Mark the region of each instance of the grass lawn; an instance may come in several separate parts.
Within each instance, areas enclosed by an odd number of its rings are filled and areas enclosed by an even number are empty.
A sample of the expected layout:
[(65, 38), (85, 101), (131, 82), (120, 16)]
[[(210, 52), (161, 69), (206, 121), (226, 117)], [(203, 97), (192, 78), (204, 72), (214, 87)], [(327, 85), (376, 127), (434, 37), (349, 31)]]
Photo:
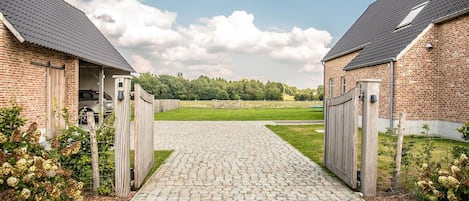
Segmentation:
[[(324, 134), (316, 132), (315, 130), (323, 130), (325, 126), (321, 125), (282, 126), (277, 126), (269, 125), (267, 127), (277, 134), (283, 139), (291, 144), (306, 156), (319, 165), (324, 168), (323, 158), (324, 150)], [(393, 167), (393, 148), (389, 146), (385, 146), (385, 144), (389, 144), (392, 140), (391, 136), (380, 134), (379, 137), (378, 175), (378, 185), (381, 190), (388, 188), (391, 180)], [(442, 167), (452, 161), (451, 148), (457, 145), (469, 145), (466, 143), (438, 138), (434, 138), (431, 140), (435, 143), (435, 148), (432, 153), (432, 161), (442, 163)], [(413, 163), (416, 160), (412, 160), (411, 165), (402, 167), (401, 172), (401, 181), (402, 185), (405, 185), (407, 179), (417, 175), (421, 165)], [(423, 137), (411, 136), (406, 136), (403, 142), (415, 141), (415, 146), (412, 148), (410, 153), (414, 155), (418, 155), (424, 146), (425, 138)], [(359, 169), (361, 148), (360, 149), (361, 135), (361, 131), (359, 131), (358, 166)]]
[(155, 113), (155, 120), (167, 120), (190, 121), (202, 120), (209, 121), (238, 121), (261, 120), (323, 120), (323, 112), (316, 112), (309, 108), (290, 108), (274, 109), (270, 108), (256, 109), (218, 109), (196, 108), (179, 108), (181, 109), (160, 113)]
[(300, 151), (304, 155), (309, 158), (320, 166), (324, 168), (324, 138), (324, 134), (316, 132), (316, 130), (323, 130), (325, 126), (321, 125), (305, 125), (285, 126), (281, 126), (267, 125), (267, 127), (293, 146)]

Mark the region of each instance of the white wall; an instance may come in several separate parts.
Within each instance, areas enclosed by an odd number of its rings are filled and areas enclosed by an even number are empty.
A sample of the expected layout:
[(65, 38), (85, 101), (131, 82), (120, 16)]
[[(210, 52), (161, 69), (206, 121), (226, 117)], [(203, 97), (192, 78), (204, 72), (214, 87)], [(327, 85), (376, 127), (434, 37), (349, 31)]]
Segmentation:
[[(444, 138), (456, 140), (461, 141), (465, 141), (461, 138), (461, 134), (455, 129), (462, 127), (464, 125), (461, 123), (457, 123), (444, 121), (432, 120), (424, 121), (426, 120), (406, 120), (404, 131), (405, 135), (420, 135), (424, 131), (423, 126), (424, 124), (428, 124), (430, 129), (429, 134), (442, 137)], [(389, 119), (379, 118), (378, 121), (378, 130), (383, 133), (386, 132), (389, 127)], [(362, 116), (358, 116), (358, 121), (359, 127), (362, 127)], [(399, 120), (394, 120), (394, 127), (397, 128), (399, 123)]]
[[(85, 90), (92, 89), (98, 91), (99, 83), (99, 74), (101, 70), (99, 66), (95, 68), (80, 68), (79, 85), (79, 89), (81, 90)], [(106, 93), (112, 97), (114, 96), (114, 87), (115, 89), (114, 83), (114, 79), (111, 77), (114, 75), (130, 75), (130, 73), (125, 71), (107, 68), (105, 68), (104, 75), (105, 73), (104, 89), (105, 93)]]

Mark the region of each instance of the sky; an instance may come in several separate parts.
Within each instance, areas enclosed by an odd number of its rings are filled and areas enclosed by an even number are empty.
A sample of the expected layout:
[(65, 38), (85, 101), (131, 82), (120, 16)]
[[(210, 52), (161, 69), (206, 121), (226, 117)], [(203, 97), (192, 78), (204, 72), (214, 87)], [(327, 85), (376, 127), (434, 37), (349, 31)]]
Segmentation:
[(229, 80), (254, 79), (265, 82), (269, 81), (282, 82), (300, 89), (314, 88), (323, 83), (323, 70), (321, 59), (374, 0), (329, 0), (325, 1), (307, 0), (139, 0), (65, 0), (71, 4), (82, 10), (110, 41), (134, 68), (139, 73), (165, 74), (174, 75), (181, 72), (186, 79), (194, 79), (202, 75)]

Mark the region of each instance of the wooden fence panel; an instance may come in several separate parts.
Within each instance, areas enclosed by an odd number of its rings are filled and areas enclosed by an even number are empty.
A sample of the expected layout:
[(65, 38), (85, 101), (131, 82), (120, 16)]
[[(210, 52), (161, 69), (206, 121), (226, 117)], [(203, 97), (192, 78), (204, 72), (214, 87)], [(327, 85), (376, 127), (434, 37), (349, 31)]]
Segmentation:
[(354, 88), (344, 95), (326, 100), (326, 107), (325, 114), (326, 118), (325, 139), (325, 154), (324, 158), (326, 167), (333, 172), (353, 189), (357, 188), (357, 120), (358, 89)]
[(153, 164), (153, 155), (154, 151), (153, 134), (154, 116), (153, 95), (147, 93), (137, 82), (134, 89), (135, 105), (135, 115), (134, 124), (135, 122), (134, 141), (135, 145), (134, 168), (135, 177), (134, 186), (135, 188), (139, 188), (143, 182), (144, 179), (151, 169)]

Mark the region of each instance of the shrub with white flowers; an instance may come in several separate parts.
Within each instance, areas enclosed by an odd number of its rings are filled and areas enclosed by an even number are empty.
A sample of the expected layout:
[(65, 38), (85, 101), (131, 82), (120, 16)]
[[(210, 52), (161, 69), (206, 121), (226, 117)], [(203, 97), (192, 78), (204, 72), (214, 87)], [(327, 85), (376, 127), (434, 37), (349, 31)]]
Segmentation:
[[(21, 130), (25, 120), (20, 117), (21, 107), (14, 104), (10, 107), (6, 108), (0, 108), (0, 200), (83, 200), (81, 193), (84, 183), (78, 182), (71, 177), (71, 171), (63, 167), (57, 157), (47, 151), (38, 143), (41, 132), (37, 130), (37, 124), (33, 122), (26, 131)], [(60, 151), (72, 155), (77, 152), (76, 150), (79, 145), (77, 144), (72, 147), (68, 147)]]

